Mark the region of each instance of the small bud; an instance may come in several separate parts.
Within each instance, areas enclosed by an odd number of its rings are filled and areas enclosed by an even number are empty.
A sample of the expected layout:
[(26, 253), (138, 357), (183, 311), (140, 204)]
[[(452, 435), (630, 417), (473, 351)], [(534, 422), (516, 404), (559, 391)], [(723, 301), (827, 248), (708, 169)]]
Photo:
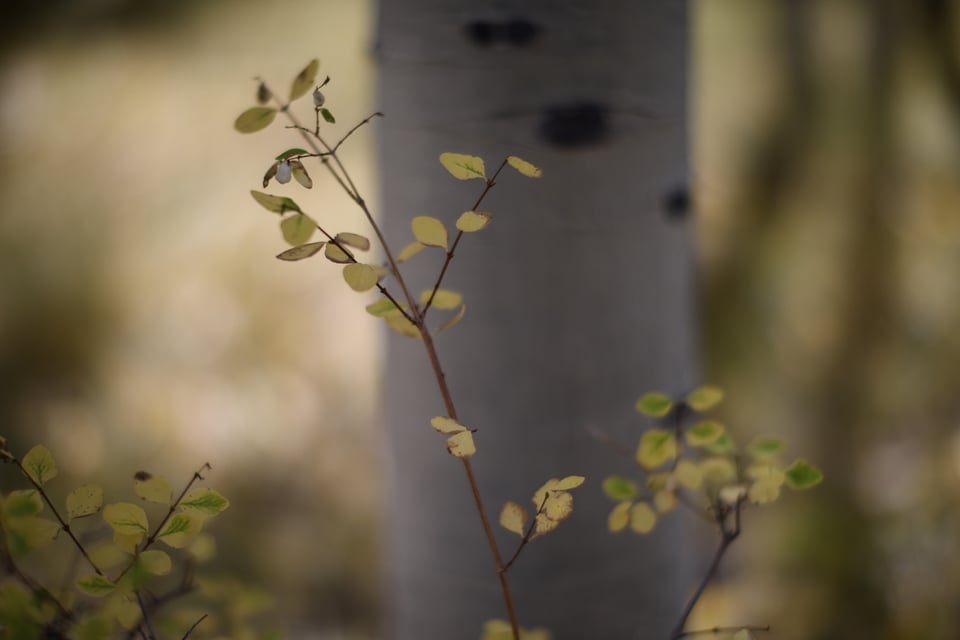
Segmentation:
[(325, 97), (318, 86), (312, 94), (314, 104), (316, 108), (322, 107), (325, 103)]
[(269, 101), (271, 97), (271, 93), (265, 84), (266, 83), (261, 82), (258, 88), (257, 93), (257, 102), (260, 104), (264, 104)]
[(283, 161), (278, 164), (276, 175), (276, 179), (278, 183), (285, 184), (290, 181), (292, 174), (292, 169), (290, 165), (287, 161)]

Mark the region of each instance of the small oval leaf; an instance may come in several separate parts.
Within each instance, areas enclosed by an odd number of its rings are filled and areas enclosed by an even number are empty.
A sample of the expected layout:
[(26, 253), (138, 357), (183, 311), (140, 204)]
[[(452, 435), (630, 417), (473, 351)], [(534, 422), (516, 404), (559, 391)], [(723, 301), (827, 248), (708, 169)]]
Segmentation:
[(491, 214), (484, 212), (468, 211), (461, 214), (456, 221), (455, 225), (458, 230), (468, 233), (475, 232), (481, 230), (487, 226), (491, 220)]
[(21, 463), (23, 468), (31, 479), (38, 485), (42, 487), (46, 482), (55, 477), (58, 473), (58, 468), (50, 451), (44, 445), (36, 445), (25, 455)]
[(253, 190), (250, 191), (252, 197), (262, 206), (269, 211), (281, 214), (287, 211), (292, 211), (301, 212), (300, 208), (293, 200), (287, 197), (277, 196)]
[(538, 178), (542, 176), (542, 170), (531, 163), (516, 156), (509, 156), (507, 159), (509, 165), (525, 176), (533, 178)]
[(411, 224), (412, 230), (415, 237), (418, 241), (424, 245), (442, 248), (446, 250), (448, 246), (448, 233), (444, 224), (438, 219), (428, 216), (417, 216), (412, 219)]
[(480, 178), (486, 180), (484, 162), (480, 157), (464, 154), (445, 152), (440, 155), (440, 162), (449, 173), (458, 179), (463, 180)]
[(301, 70), (292, 82), (289, 100), (292, 101), (301, 97), (313, 88), (317, 72), (319, 68), (319, 59), (312, 59), (305, 68)]
[(257, 106), (248, 109), (239, 115), (235, 121), (234, 128), (241, 133), (252, 133), (269, 126), (275, 118), (277, 110), (271, 107)]
[(93, 485), (82, 485), (66, 496), (66, 504), (68, 519), (72, 519), (87, 516), (98, 512), (102, 506), (103, 502), (103, 491), (101, 487)]
[(386, 274), (383, 268), (361, 263), (352, 263), (344, 266), (343, 271), (343, 277), (352, 290), (359, 292), (364, 292), (374, 288), (380, 279)]
[(323, 248), (326, 243), (322, 241), (320, 242), (308, 243), (285, 250), (276, 256), (278, 259), (288, 261), (296, 261), (308, 258), (318, 253)]
[(310, 217), (302, 213), (298, 213), (281, 220), (280, 225), (283, 237), (290, 244), (296, 247), (306, 244), (313, 235), (316, 229), (316, 225)]
[(336, 234), (335, 239), (343, 245), (363, 251), (369, 250), (371, 245), (370, 241), (367, 237), (355, 233), (344, 232)]
[(662, 417), (667, 415), (673, 407), (673, 402), (671, 398), (664, 394), (659, 392), (650, 392), (643, 395), (637, 402), (635, 407), (638, 412), (651, 417)]
[(112, 503), (103, 508), (103, 518), (113, 529), (117, 533), (125, 535), (136, 535), (148, 532), (148, 522), (146, 514), (142, 508), (134, 504), (126, 503)]
[(324, 253), (325, 257), (330, 261), (334, 263), (341, 264), (351, 263), (355, 261), (352, 255), (346, 250), (332, 243), (327, 243)]
[(504, 503), (500, 513), (499, 522), (502, 527), (523, 537), (525, 524), (528, 517), (528, 512), (520, 505), (512, 501), (508, 501)]

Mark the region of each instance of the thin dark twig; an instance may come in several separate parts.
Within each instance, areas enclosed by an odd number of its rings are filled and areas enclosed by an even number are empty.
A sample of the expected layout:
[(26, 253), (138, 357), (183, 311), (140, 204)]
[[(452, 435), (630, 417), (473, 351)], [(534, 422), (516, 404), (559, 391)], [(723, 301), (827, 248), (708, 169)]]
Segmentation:
[(135, 593), (140, 610), (141, 610), (142, 620), (143, 621), (141, 626), (145, 627), (147, 637), (151, 640), (156, 640), (156, 635), (151, 623), (148, 610), (142, 598), (140, 591), (136, 589)]
[(543, 512), (549, 496), (549, 491), (546, 491), (541, 503), (521, 541), (518, 547), (511, 558), (507, 562), (501, 571), (507, 572), (517, 559), (522, 551), (531, 539), (537, 523), (537, 517)]
[(187, 639), (201, 622), (203, 622), (208, 616), (208, 614), (204, 614), (195, 622), (191, 626), (182, 637), (182, 640), (187, 640)]

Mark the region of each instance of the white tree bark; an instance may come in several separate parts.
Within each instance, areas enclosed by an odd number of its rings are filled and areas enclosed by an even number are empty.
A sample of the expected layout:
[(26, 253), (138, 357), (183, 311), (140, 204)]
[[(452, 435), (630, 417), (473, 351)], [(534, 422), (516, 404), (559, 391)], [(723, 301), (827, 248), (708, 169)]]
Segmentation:
[[(588, 428), (600, 428), (633, 449), (646, 422), (632, 408), (640, 393), (654, 389), (680, 394), (696, 383), (694, 284), (688, 221), (667, 211), (664, 203), (687, 181), (686, 88), (687, 12), (683, 0), (469, 2), (462, 0), (411, 0), (381, 3), (379, 24), (382, 190), (387, 235), (398, 248), (410, 240), (409, 218), (426, 213), (451, 223), (473, 204), (483, 184), (453, 180), (436, 160), (443, 150), (482, 155), (491, 171), (510, 153), (543, 167), (544, 178), (531, 181), (507, 168), (481, 209), (492, 212), (491, 227), (462, 241), (444, 285), (463, 293), (469, 309), (463, 322), (438, 337), (437, 346), (462, 422), (477, 429), (474, 464), (489, 517), (495, 522), (503, 501), (511, 498), (535, 510), (529, 498), (547, 478), (583, 474), (588, 482), (575, 492), (575, 513), (554, 532), (529, 544), (509, 574), (522, 626), (548, 626), (555, 639), (666, 638), (693, 583), (680, 514), (669, 517), (649, 537), (606, 532), (606, 516), (613, 505), (599, 489), (606, 474), (632, 474), (636, 464), (591, 436)], [(389, 435), (388, 504), (385, 543), (388, 574), (386, 635), (392, 638), (478, 638), (483, 620), (506, 617), (494, 569), (460, 462), (448, 455), (428, 419), (445, 411), (419, 341), (391, 336), (385, 382), (385, 419)], [(431, 285), (439, 263), (439, 250), (405, 264), (417, 291)], [(506, 559), (512, 554), (519, 537), (500, 530), (498, 541)]]

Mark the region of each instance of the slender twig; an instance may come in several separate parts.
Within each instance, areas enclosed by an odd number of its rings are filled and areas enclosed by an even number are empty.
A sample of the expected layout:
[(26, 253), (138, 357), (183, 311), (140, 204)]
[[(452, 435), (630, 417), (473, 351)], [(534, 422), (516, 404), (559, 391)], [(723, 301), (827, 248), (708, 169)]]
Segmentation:
[[(418, 307), (400, 271), (396, 260), (379, 225), (336, 152), (336, 147), (331, 147), (319, 133), (319, 121), (317, 131), (308, 131), (291, 112), (288, 104), (283, 103), (270, 91), (284, 113), (311, 149), (318, 154), (322, 154), (321, 161), (338, 183), (361, 210), (373, 231), (387, 259), (390, 271), (394, 277), (409, 307), (409, 315), (405, 314), (419, 332), (448, 416), (457, 421), (457, 412), (430, 332), (426, 325), (424, 314)], [(519, 626), (503, 561), (491, 526), (487, 516), (469, 458), (460, 458), (493, 560), (503, 596), (514, 640), (520, 640)], [(442, 272), (424, 309), (428, 309), (445, 272), (461, 233), (448, 253)], [(494, 179), (506, 163), (489, 180), (474, 209), (494, 184)], [(394, 299), (390, 298), (397, 307), (403, 309)]]
[(151, 640), (156, 640), (156, 635), (151, 622), (148, 611), (138, 588), (135, 593), (142, 617), (142, 622), (141, 626), (145, 628), (146, 636)]
[[(446, 254), (444, 263), (439, 273), (436, 281), (427, 300), (422, 309), (422, 313), (424, 317), (431, 306), (435, 296), (446, 274), (448, 267), (454, 256), (455, 251), (464, 233), (461, 229), (457, 234), (452, 245)], [(490, 190), (496, 183), (496, 179), (507, 164), (509, 160), (505, 159), (490, 178), (486, 182), (485, 187), (470, 210), (476, 211)]]
[(208, 616), (208, 614), (204, 614), (195, 622), (191, 626), (182, 637), (182, 640), (187, 640), (188, 636), (189, 637), (199, 624), (203, 622)]
[[(739, 537), (741, 530), (740, 514), (743, 500), (741, 497), (732, 507), (726, 506), (718, 509), (716, 513), (716, 521), (721, 531), (721, 539), (708, 568), (694, 593), (687, 603), (671, 635), (671, 640), (677, 640), (685, 635), (684, 628), (689, 617), (707, 587), (716, 576), (719, 565), (731, 544)], [(734, 519), (733, 527), (729, 527), (728, 520), (732, 511)]]
[(544, 497), (528, 528), (524, 534), (519, 545), (511, 558), (506, 563), (503, 568), (504, 572), (508, 571), (518, 558), (521, 552), (530, 541), (535, 530), (537, 522), (537, 518), (543, 511), (546, 505), (550, 493), (546, 491)]
[(770, 625), (761, 626), (745, 625), (740, 626), (714, 627), (710, 628), (686, 631), (677, 636), (679, 638), (690, 637), (698, 635), (713, 635), (735, 633), (739, 631), (746, 630), (752, 632), (769, 632), (771, 629)]

